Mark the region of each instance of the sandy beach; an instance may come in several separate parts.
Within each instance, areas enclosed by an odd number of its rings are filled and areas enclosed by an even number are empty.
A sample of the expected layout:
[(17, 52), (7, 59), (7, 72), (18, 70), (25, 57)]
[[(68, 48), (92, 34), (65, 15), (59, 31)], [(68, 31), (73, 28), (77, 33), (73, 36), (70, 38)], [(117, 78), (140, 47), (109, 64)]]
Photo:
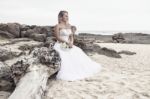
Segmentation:
[(98, 73), (90, 77), (83, 80), (70, 82), (66, 81), (56, 80), (52, 80), (52, 82), (48, 84), (47, 90), (45, 95), (47, 99), (150, 99), (150, 60), (149, 62), (150, 56), (150, 45), (142, 44), (125, 44), (105, 43), (97, 43), (102, 47), (104, 47), (111, 48), (117, 51), (126, 50), (131, 51), (137, 53), (134, 55), (129, 55), (121, 54), (122, 58), (118, 59), (119, 58), (113, 58), (102, 55), (96, 54), (92, 55), (91, 58), (102, 65), (102, 70)]

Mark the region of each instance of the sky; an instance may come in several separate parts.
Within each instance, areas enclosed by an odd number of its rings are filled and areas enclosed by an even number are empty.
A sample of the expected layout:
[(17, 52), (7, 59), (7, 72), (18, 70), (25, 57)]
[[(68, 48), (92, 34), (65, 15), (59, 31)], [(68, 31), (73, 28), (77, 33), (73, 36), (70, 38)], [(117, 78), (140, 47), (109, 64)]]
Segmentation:
[(37, 25), (55, 25), (59, 22), (57, 22), (57, 17), (60, 10), (64, 10), (68, 11), (69, 15), (69, 23), (76, 26), (79, 31), (150, 31), (150, 0), (0, 0), (0, 23), (17, 22), (22, 24)]

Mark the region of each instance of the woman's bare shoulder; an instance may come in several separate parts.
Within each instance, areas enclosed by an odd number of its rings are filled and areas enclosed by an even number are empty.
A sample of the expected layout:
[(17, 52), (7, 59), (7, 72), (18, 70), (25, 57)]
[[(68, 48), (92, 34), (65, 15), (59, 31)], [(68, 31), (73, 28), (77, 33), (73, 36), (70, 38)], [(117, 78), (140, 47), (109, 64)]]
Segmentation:
[(53, 27), (57, 28), (60, 28), (60, 24), (57, 24)]
[(56, 24), (54, 27), (58, 29), (62, 29), (64, 27), (60, 24)]

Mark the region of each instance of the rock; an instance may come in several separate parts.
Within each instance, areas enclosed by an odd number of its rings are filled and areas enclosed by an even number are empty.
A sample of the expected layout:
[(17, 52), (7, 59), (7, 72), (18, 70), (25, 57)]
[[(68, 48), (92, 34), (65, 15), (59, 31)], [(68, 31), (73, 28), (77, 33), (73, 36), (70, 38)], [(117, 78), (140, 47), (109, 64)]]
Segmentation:
[(12, 39), (9, 39), (9, 41), (5, 43), (1, 44), (0, 45), (1, 46), (11, 45), (14, 46), (11, 44), (17, 44), (15, 43), (23, 42), (32, 41), (32, 39), (26, 38), (16, 38)]
[(29, 37), (36, 41), (45, 42), (46, 40), (46, 35), (44, 34), (34, 34), (36, 33), (33, 34)]
[(45, 34), (47, 37), (48, 33), (49, 32), (51, 31), (51, 28), (47, 26), (48, 27), (43, 27), (45, 26), (41, 27), (40, 34)]
[(51, 47), (51, 49), (54, 45), (56, 41), (56, 38), (54, 37), (48, 37), (47, 36), (46, 41), (44, 44), (45, 47)]
[(0, 61), (4, 61), (10, 59), (12, 59), (14, 56), (10, 49), (0, 47)]
[(84, 50), (88, 49), (87, 48), (87, 46), (85, 46), (89, 43), (85, 41), (84, 38), (85, 37), (76, 36), (75, 34), (74, 41), (74, 45), (75, 45), (79, 47)]
[(24, 37), (29, 37), (26, 31), (21, 31), (20, 37), (21, 35), (22, 39)]
[(11, 69), (11, 76), (13, 79), (16, 85), (18, 83), (20, 79), (24, 76), (27, 70), (30, 65), (30, 64), (25, 61), (27, 60), (22, 60), (18, 61), (10, 67)]
[(7, 91), (11, 92), (13, 89), (14, 91), (15, 85), (12, 78), (11, 77), (11, 72), (10, 67), (2, 62), (0, 62), (0, 91)]
[(8, 97), (9, 97), (11, 93), (9, 92), (4, 91), (0, 91), (0, 99), (8, 99)]
[(5, 91), (12, 92), (13, 91), (15, 87), (13, 83), (13, 80), (11, 81), (1, 79), (0, 82), (0, 91)]
[(114, 34), (112, 37), (113, 42), (120, 43), (124, 43), (125, 41), (125, 39), (122, 33), (116, 33), (118, 34)]
[(0, 36), (6, 38), (15, 38), (15, 36), (11, 34), (6, 31), (1, 31), (0, 29)]
[(0, 30), (2, 31), (6, 31), (11, 34), (15, 36), (16, 37), (20, 37), (20, 29), (21, 25), (17, 23), (9, 23), (5, 24), (0, 24)]
[(18, 47), (19, 50), (26, 51), (28, 50), (31, 51), (36, 47), (43, 47), (45, 45), (43, 43), (39, 43), (37, 44), (24, 44)]
[(29, 25), (21, 25), (20, 30), (22, 31), (26, 31), (31, 28), (30, 27)]
[(118, 52), (112, 49), (109, 49), (105, 47), (102, 47), (104, 48), (100, 48), (102, 49), (97, 52), (100, 54), (105, 55), (111, 57), (117, 58), (121, 58), (121, 56), (117, 53)]
[(101, 48), (99, 45), (95, 44), (94, 45), (94, 40), (92, 39), (87, 39), (89, 38), (85, 39), (84, 37), (80, 37), (76, 36), (75, 38), (75, 42), (74, 42), (76, 46), (80, 47), (84, 52), (89, 53), (98, 53), (99, 54), (109, 56), (107, 57), (121, 58), (121, 56), (117, 53), (118, 52), (112, 49), (110, 49), (103, 47), (105, 48)]
[(21, 33), (21, 37), (30, 37), (31, 35), (36, 33), (37, 32), (32, 29), (28, 29), (27, 31), (22, 31)]
[(1, 23), (0, 26), (0, 30), (3, 31), (7, 31), (7, 24), (5, 24)]
[(61, 59), (60, 59), (59, 55), (56, 51), (56, 50), (50, 48), (44, 47), (39, 48), (41, 49), (36, 49), (33, 53), (34, 57), (37, 57), (40, 62), (41, 63), (48, 66), (49, 67), (54, 68), (54, 69), (58, 68), (57, 71), (59, 68)]
[(3, 61), (14, 58), (14, 57), (18, 57), (24, 53), (20, 52), (11, 51), (11, 48), (8, 49), (7, 47), (2, 47), (1, 45), (0, 50), (0, 61)]
[(52, 26), (43, 26), (41, 30), (41, 34), (46, 34), (48, 38), (49, 37), (52, 37), (54, 32), (53, 28), (54, 29)]
[(133, 55), (137, 53), (133, 52), (124, 50), (121, 51), (117, 53), (120, 54)]

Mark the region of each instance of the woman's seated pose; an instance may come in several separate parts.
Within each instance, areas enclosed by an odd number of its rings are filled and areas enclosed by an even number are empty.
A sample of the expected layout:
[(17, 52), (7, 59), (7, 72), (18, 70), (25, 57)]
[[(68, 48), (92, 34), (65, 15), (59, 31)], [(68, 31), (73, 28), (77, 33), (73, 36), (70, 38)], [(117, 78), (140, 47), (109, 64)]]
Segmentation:
[(86, 78), (91, 76), (95, 73), (96, 73), (101, 70), (101, 65), (97, 63), (94, 61), (83, 52), (83, 50), (78, 47), (74, 45), (73, 44), (74, 40), (74, 36), (73, 36), (76, 30), (76, 27), (73, 27), (69, 24), (68, 19), (68, 12), (66, 11), (60, 11), (58, 15), (58, 21), (59, 21), (57, 25), (56, 25), (54, 30), (54, 34), (57, 40), (54, 46), (54, 48), (60, 55), (61, 61), (61, 65), (60, 69), (57, 74), (56, 77), (58, 79), (72, 81)]

